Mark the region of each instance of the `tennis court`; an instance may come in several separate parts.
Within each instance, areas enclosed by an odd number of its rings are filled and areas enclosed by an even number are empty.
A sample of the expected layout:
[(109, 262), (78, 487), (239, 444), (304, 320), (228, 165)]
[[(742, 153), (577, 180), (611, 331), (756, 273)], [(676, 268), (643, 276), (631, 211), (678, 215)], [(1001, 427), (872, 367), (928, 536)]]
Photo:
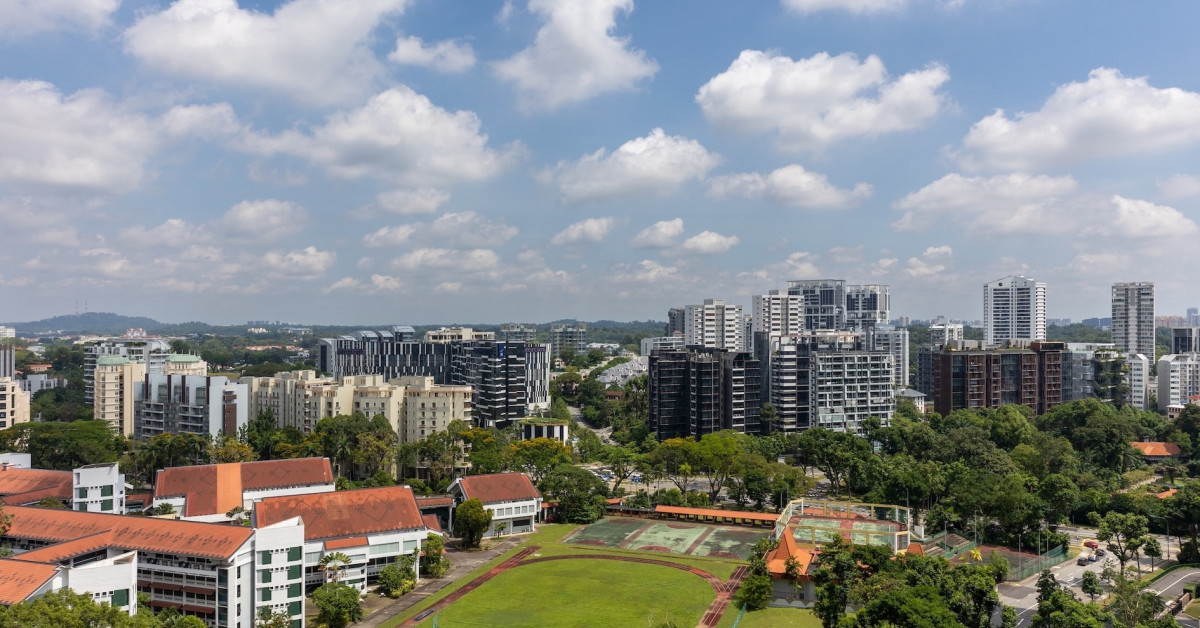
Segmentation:
[(901, 528), (900, 524), (886, 521), (856, 519), (836, 517), (822, 517), (805, 515), (791, 517), (789, 523), (794, 537), (798, 542), (814, 544), (827, 543), (839, 536), (856, 544), (881, 544), (890, 546), (895, 535)]
[(581, 528), (566, 537), (564, 542), (576, 544), (687, 555), (747, 559), (755, 542), (769, 535), (769, 531), (670, 521), (652, 521), (610, 517)]

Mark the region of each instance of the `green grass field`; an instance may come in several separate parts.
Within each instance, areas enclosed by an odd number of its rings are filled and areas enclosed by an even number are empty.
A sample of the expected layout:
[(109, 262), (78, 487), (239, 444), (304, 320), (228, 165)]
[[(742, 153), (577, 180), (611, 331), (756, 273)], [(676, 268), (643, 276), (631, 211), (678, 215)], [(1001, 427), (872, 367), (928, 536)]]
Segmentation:
[[(564, 560), (526, 565), (501, 574), (435, 616), (439, 626), (462, 628), (490, 626), (550, 626), (570, 628), (620, 628), (650, 624), (654, 620), (670, 619), (680, 626), (695, 626), (715, 596), (712, 588), (704, 579), (681, 570), (661, 566), (598, 560)], [(434, 617), (420, 624), (432, 628)]]

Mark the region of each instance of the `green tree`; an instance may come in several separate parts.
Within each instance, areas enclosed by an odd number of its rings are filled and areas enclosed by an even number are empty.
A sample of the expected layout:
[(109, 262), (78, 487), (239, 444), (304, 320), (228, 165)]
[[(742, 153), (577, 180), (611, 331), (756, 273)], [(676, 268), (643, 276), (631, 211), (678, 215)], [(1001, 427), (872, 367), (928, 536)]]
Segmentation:
[(538, 486), (547, 501), (557, 501), (559, 510), (564, 522), (586, 524), (596, 521), (604, 516), (607, 506), (606, 498), (608, 493), (606, 484), (589, 471), (571, 464), (561, 464), (545, 476)]
[(472, 498), (461, 503), (455, 508), (454, 517), (454, 531), (461, 537), (464, 548), (479, 547), (483, 536), (491, 525), (492, 517), (492, 512), (484, 508), (482, 501), (476, 498)]
[(545, 475), (560, 465), (571, 461), (571, 449), (559, 440), (547, 438), (535, 438), (513, 442), (509, 446), (509, 458), (512, 462), (512, 467), (530, 475), (535, 484), (539, 484)]
[(210, 458), (213, 463), (251, 462), (258, 459), (257, 453), (248, 445), (231, 436), (222, 436), (210, 447)]
[(342, 552), (332, 552), (323, 555), (318, 562), (318, 570), (324, 572), (326, 581), (336, 584), (339, 582), (347, 567), (351, 564), (351, 560), (349, 556)]
[(445, 540), (440, 534), (430, 532), (427, 537), (422, 549), (422, 555), (420, 561), (420, 568), (427, 576), (437, 578), (443, 576), (450, 566), (450, 560), (444, 556)]
[(728, 430), (703, 435), (696, 447), (696, 469), (708, 480), (709, 490), (709, 501), (715, 503), (718, 496), (732, 477), (737, 473), (739, 464), (745, 451), (737, 433)]
[(1100, 577), (1093, 571), (1084, 571), (1080, 584), (1082, 592), (1090, 597), (1090, 600), (1094, 603), (1096, 596), (1103, 594), (1103, 589)]
[(343, 628), (352, 622), (360, 621), (363, 616), (359, 591), (352, 587), (332, 582), (327, 582), (316, 589), (312, 595), (313, 604), (320, 610), (316, 621), (324, 624), (330, 628)]
[(290, 615), (284, 611), (272, 612), (269, 607), (260, 609), (255, 620), (255, 628), (290, 628), (292, 620)]
[(1136, 558), (1140, 549), (1145, 543), (1148, 532), (1148, 519), (1144, 516), (1136, 514), (1128, 514), (1114, 511), (1110, 511), (1102, 517), (1094, 511), (1088, 515), (1089, 520), (1093, 525), (1098, 527), (1097, 539), (1108, 544), (1108, 548), (1120, 564), (1120, 574), (1124, 575), (1126, 563), (1130, 560)]
[(387, 565), (378, 572), (378, 582), (381, 592), (389, 597), (395, 598), (410, 592), (416, 585), (416, 575), (414, 571), (415, 558), (411, 555), (406, 555)]
[(739, 605), (743, 605), (749, 610), (765, 609), (773, 595), (773, 584), (770, 576), (765, 574), (752, 574), (745, 577), (737, 593), (736, 601)]
[(134, 625), (132, 619), (123, 610), (95, 602), (90, 595), (75, 593), (69, 589), (63, 589), (31, 600), (14, 604), (6, 608), (0, 606), (0, 628), (84, 628), (99, 627), (126, 628)]
[(657, 474), (676, 485), (681, 492), (686, 493), (697, 472), (696, 468), (698, 457), (698, 444), (694, 440), (687, 438), (673, 438), (661, 442), (655, 449), (646, 456), (645, 461), (651, 466)]
[(836, 432), (823, 428), (812, 428), (801, 433), (798, 440), (799, 448), (805, 459), (822, 471), (830, 482), (835, 496), (840, 494), (842, 483), (855, 464), (871, 454), (871, 447), (866, 440), (849, 433)]

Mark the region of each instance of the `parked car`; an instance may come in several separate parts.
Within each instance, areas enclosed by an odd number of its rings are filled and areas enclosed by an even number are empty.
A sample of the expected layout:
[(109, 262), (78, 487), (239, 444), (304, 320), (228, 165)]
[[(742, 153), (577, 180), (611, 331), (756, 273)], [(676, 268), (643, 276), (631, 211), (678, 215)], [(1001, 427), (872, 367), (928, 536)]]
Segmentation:
[(1095, 555), (1100, 557), (1104, 557), (1106, 555), (1107, 551), (1101, 548), (1099, 548), (1095, 550)]
[(1100, 559), (1099, 558), (1097, 554), (1093, 554), (1089, 555), (1088, 560), (1090, 562), (1096, 562)]
[(1089, 560), (1087, 557), (1081, 556), (1076, 561), (1077, 565), (1082, 566), (1086, 566), (1089, 564)]
[(1084, 546), (1093, 549), (1097, 549), (1099, 546), (1098, 542), (1094, 540), (1088, 540), (1083, 543)]

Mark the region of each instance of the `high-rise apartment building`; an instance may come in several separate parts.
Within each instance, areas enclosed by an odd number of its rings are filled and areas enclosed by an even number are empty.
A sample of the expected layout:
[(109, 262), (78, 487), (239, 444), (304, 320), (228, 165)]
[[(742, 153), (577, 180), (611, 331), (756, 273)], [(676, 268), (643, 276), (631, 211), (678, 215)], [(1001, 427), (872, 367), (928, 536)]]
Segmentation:
[(0, 377), (0, 429), (5, 429), (30, 420), (30, 403), (31, 395), (22, 389), (19, 382), (9, 377)]
[(752, 332), (763, 333), (774, 336), (798, 334), (803, 332), (805, 319), (804, 296), (790, 294), (776, 290), (771, 290), (765, 295), (755, 295), (752, 299)]
[(984, 285), (983, 294), (985, 344), (998, 345), (1010, 340), (1046, 340), (1046, 284), (1023, 276), (1008, 276)]
[(886, 324), (882, 324), (874, 328), (871, 338), (870, 349), (888, 353), (893, 357), (894, 371), (893, 386), (900, 388), (908, 387), (910, 381), (909, 330), (902, 328), (895, 328)]
[(15, 367), (15, 359), (16, 349), (11, 346), (0, 346), (0, 377), (15, 378), (16, 374)]
[(550, 344), (555, 358), (561, 358), (566, 350), (574, 354), (584, 354), (588, 351), (587, 328), (585, 323), (575, 323), (573, 324), (556, 324), (551, 326), (550, 333)]
[(933, 389), (933, 354), (943, 348), (949, 343), (964, 340), (964, 326), (960, 323), (950, 323), (943, 318), (929, 325), (929, 340), (917, 348), (917, 362), (916, 375), (913, 387), (926, 395), (932, 395)]
[(176, 434), (188, 433), (211, 437), (235, 434), (248, 423), (249, 393), (247, 385), (232, 381), (223, 376), (159, 374), (145, 374), (142, 381), (135, 384), (134, 426), (138, 438), (149, 438), (163, 433)]
[(690, 349), (680, 350), (655, 350), (649, 358), (649, 404), (650, 428), (661, 439), (680, 437), (699, 438), (705, 434), (727, 429), (754, 434), (760, 433), (761, 389), (759, 378), (761, 374), (758, 361), (748, 353), (715, 349)]
[(1172, 328), (1172, 344), (1171, 353), (1175, 354), (1200, 352), (1200, 327)]
[(809, 331), (818, 330), (846, 330), (846, 280), (836, 280), (822, 279), (820, 280), (796, 280), (788, 281), (787, 294), (804, 296), (805, 318), (804, 328)]
[(1148, 356), (1141, 354), (1127, 354), (1128, 372), (1127, 376), (1128, 396), (1128, 402), (1137, 409), (1144, 410), (1152, 409), (1149, 402), (1150, 398), (1151, 384), (1150, 372), (1153, 362)]
[(0, 326), (0, 339), (7, 338), (16, 338), (16, 332), (15, 328), (3, 326)]
[(521, 342), (534, 342), (536, 339), (537, 329), (535, 324), (515, 323), (505, 323), (500, 326), (500, 330), (497, 335), (499, 340)]
[(1200, 353), (1187, 353), (1181, 354), (1165, 355), (1157, 361), (1157, 396), (1158, 410), (1165, 412), (1171, 405), (1187, 405), (1191, 396), (1200, 395)]
[(551, 345), (530, 342), (525, 342), (525, 363), (526, 409), (527, 413), (536, 413), (549, 411), (551, 402), (549, 387), (551, 367), (553, 360), (550, 354), (551, 350)]
[(1066, 349), (1064, 342), (1032, 342), (1029, 349), (970, 349), (951, 345), (933, 355), (933, 402), (935, 411), (944, 416), (957, 409), (997, 408), (1002, 405), (1017, 404), (1025, 405), (1039, 415), (1063, 402), (1063, 355)]
[(527, 413), (526, 364), (526, 343), (512, 343), (489, 341), (452, 343), (452, 359), (451, 384), (458, 386), (471, 386), (474, 392), (472, 403), (474, 424), (484, 427), (504, 427), (524, 417)]
[(719, 299), (706, 299), (703, 304), (684, 306), (684, 342), (687, 347), (700, 347), (740, 351), (745, 350), (744, 329), (744, 322), (741, 305), (730, 305)]
[(495, 339), (495, 333), (491, 332), (475, 330), (468, 327), (443, 327), (438, 329), (427, 331), (424, 337), (425, 342), (430, 343), (443, 343), (477, 341), (490, 341)]
[(1186, 313), (1187, 325), (1192, 326), (1200, 326), (1200, 308), (1192, 307), (1191, 308), (1187, 308)]
[(1124, 352), (1155, 355), (1155, 343), (1154, 288), (1153, 282), (1130, 282), (1128, 283), (1117, 283), (1112, 286), (1112, 320), (1111, 331), (1113, 343)]
[(131, 330), (126, 336), (110, 338), (97, 342), (85, 347), (84, 360), (85, 403), (92, 403), (94, 398), (94, 373), (98, 360), (103, 356), (113, 356), (122, 357), (145, 364), (146, 373), (162, 373), (170, 350), (170, 344), (164, 339), (146, 337), (142, 330)]
[(93, 367), (93, 419), (105, 421), (123, 436), (134, 437), (136, 427), (135, 418), (137, 397), (137, 391), (147, 374), (145, 363), (136, 361), (117, 355), (103, 355), (98, 357)]
[(685, 308), (681, 307), (671, 307), (668, 312), (668, 318), (664, 336), (683, 335), (685, 331)]
[(846, 286), (846, 327), (851, 330), (868, 332), (877, 327), (890, 324), (890, 286), (877, 284), (864, 284)]
[(860, 434), (868, 417), (878, 417), (885, 426), (890, 423), (895, 407), (895, 390), (893, 384), (895, 367), (892, 355), (886, 352), (866, 350), (862, 333), (825, 331), (774, 339), (770, 353), (769, 384), (769, 399), (776, 408), (780, 420), (774, 428), (787, 432), (801, 431), (815, 427)]

